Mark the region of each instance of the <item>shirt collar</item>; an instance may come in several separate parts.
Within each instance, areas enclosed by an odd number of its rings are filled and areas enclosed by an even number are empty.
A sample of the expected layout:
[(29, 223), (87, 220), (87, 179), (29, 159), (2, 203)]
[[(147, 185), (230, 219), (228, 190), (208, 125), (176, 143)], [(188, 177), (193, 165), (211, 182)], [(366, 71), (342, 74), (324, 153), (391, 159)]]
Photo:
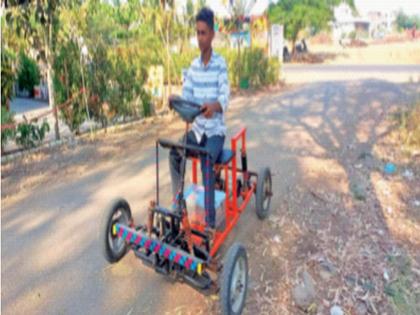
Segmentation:
[(200, 55), (199, 59), (200, 57), (200, 66), (204, 68), (205, 68), (209, 67), (211, 63), (212, 63), (214, 58), (214, 54), (215, 54), (213, 49), (212, 48), (210, 59), (207, 65), (207, 66), (203, 63), (201, 55)]

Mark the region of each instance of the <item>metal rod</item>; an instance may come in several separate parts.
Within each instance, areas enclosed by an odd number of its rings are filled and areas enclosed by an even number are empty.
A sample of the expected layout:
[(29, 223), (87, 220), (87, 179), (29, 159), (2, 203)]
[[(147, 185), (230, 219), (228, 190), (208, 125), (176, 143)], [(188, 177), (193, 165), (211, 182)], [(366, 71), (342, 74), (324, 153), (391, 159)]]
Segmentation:
[[(258, 176), (258, 173), (256, 172), (251, 171), (247, 171), (248, 173), (248, 175), (253, 176)], [(235, 170), (240, 173), (246, 172), (245, 171), (245, 170), (238, 168)], [(232, 166), (228, 166), (228, 169), (231, 170), (232, 170)]]
[[(185, 174), (186, 169), (187, 153), (187, 146), (186, 148), (187, 142), (187, 137), (189, 126), (188, 122), (187, 124), (186, 122), (186, 130), (184, 140), (184, 144), (182, 161), (181, 166), (181, 182), (179, 192), (179, 200), (178, 205), (181, 205), (184, 198), (184, 194)], [(181, 211), (185, 209), (180, 209)]]
[(156, 145), (156, 187), (156, 204), (158, 205), (160, 204), (159, 199), (159, 144), (157, 140)]
[(170, 140), (166, 139), (158, 139), (159, 144), (164, 148), (171, 149), (173, 148), (178, 149), (183, 149), (181, 150), (187, 149), (193, 153), (194, 154), (209, 154), (209, 151), (202, 147), (195, 145), (179, 143), (180, 142), (174, 142)]
[(237, 170), (237, 165), (236, 152), (237, 148), (236, 144), (236, 140), (232, 139), (231, 142), (231, 148), (232, 150), (235, 154), (235, 156), (232, 161), (232, 201), (235, 208), (237, 204), (237, 184), (236, 180), (237, 176), (236, 172)]

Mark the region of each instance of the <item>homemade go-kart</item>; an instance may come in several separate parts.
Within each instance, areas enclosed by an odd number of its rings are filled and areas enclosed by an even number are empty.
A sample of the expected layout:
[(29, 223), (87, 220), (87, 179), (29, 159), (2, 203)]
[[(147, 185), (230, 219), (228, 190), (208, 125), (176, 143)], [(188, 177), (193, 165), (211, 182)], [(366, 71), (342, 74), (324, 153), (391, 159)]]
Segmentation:
[[(198, 184), (197, 175), (198, 157), (210, 155), (203, 147), (187, 145), (185, 136), (183, 144), (164, 139), (158, 139), (156, 143), (156, 201), (152, 201), (149, 206), (147, 223), (143, 225), (134, 225), (130, 207), (127, 201), (123, 199), (114, 200), (108, 209), (104, 212), (100, 232), (100, 239), (105, 257), (110, 264), (119, 261), (126, 253), (128, 249), (132, 249), (136, 256), (159, 272), (176, 280), (182, 280), (204, 293), (212, 293), (219, 292), (222, 314), (241, 314), (245, 303), (248, 284), (248, 264), (245, 246), (235, 242), (226, 253), (222, 264), (218, 251), (238, 221), (241, 215), (254, 193), (256, 197), (256, 213), (261, 220), (268, 215), (272, 193), (272, 183), (270, 169), (265, 167), (258, 173), (248, 170), (246, 147), (246, 129), (242, 128), (231, 140), (231, 149), (224, 149), (215, 164), (216, 180), (215, 205), (217, 222), (216, 233), (211, 241), (205, 231), (206, 224), (203, 213), (203, 200), (204, 190)], [(178, 150), (182, 155), (181, 172), (182, 178), (178, 197), (172, 206), (172, 210), (162, 207), (159, 202), (159, 147)], [(179, 114), (186, 123), (187, 132), (189, 125), (201, 112), (200, 105), (178, 98), (173, 98), (169, 105)], [(187, 159), (192, 159), (192, 185), (185, 191), (185, 172)], [(240, 152), (241, 168), (237, 164), (239, 140), (241, 144)], [(196, 202), (191, 203), (191, 198)]]

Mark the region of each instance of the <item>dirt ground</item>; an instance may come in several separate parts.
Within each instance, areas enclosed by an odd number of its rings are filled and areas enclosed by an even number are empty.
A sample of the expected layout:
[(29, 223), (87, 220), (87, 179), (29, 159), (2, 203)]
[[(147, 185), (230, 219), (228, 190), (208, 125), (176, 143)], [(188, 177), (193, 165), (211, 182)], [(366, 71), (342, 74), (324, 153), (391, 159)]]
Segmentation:
[[(251, 136), (259, 141), (250, 141), (250, 150), (262, 144), (278, 149), (270, 156), (270, 151), (254, 152), (253, 157), (260, 160), (257, 165), (271, 160), (277, 196), (269, 218), (261, 224), (257, 233), (246, 236), (245, 242), (250, 264), (250, 281), (245, 314), (329, 314), (332, 306), (337, 305), (347, 314), (355, 315), (374, 314), (388, 314), (415, 315), (420, 313), (420, 151), (406, 151), (401, 144), (397, 126), (391, 115), (420, 94), (420, 86), (416, 84), (397, 85), (380, 81), (330, 83), (296, 86), (285, 89), (235, 96), (229, 113), (228, 124), (249, 123)], [(41, 152), (2, 166), (2, 216), (9, 207), (63, 181), (77, 181), (78, 177), (88, 176), (99, 167), (111, 166), (153, 144), (155, 137), (181, 135), (182, 125), (173, 116), (144, 122), (124, 131), (97, 136), (95, 141), (85, 137), (69, 145)], [(217, 295), (204, 298), (204, 304), (199, 307), (181, 305), (165, 314), (219, 314)], [(387, 162), (393, 162), (398, 170), (393, 174), (385, 174), (384, 167)], [(309, 297), (300, 301), (297, 292), (304, 282)], [(258, 123), (262, 121), (268, 127), (265, 131)]]

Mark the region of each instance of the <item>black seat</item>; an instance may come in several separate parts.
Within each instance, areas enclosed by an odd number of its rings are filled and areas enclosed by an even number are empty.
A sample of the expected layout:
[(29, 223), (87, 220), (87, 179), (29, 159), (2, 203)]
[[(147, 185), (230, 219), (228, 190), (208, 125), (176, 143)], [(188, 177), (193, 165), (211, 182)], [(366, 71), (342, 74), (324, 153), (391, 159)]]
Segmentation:
[(234, 154), (232, 150), (228, 149), (223, 149), (218, 158), (216, 161), (216, 164), (221, 164), (225, 165), (229, 163), (232, 159), (234, 156)]

